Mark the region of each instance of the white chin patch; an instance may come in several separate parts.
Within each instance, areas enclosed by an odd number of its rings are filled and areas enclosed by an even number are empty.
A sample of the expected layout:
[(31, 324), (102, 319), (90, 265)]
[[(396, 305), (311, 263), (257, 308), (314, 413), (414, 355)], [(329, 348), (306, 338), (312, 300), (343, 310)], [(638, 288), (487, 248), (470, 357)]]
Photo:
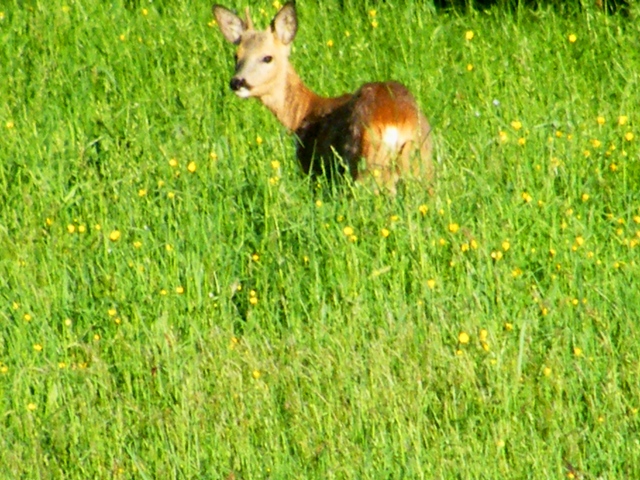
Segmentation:
[(250, 95), (250, 90), (244, 87), (241, 88), (235, 91), (235, 93), (238, 97), (243, 98), (248, 98)]

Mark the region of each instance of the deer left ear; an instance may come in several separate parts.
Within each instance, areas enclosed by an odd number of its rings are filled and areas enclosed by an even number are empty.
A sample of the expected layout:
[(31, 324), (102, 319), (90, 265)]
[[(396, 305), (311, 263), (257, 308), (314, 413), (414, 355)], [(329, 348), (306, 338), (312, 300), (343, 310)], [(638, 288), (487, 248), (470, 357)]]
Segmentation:
[(297, 30), (297, 18), (295, 6), (295, 3), (292, 1), (285, 4), (275, 16), (271, 23), (271, 30), (284, 45), (287, 45), (291, 43), (295, 37)]
[(214, 5), (212, 10), (223, 36), (230, 42), (236, 45), (240, 43), (242, 34), (249, 28), (246, 23), (242, 20), (232, 11), (220, 5)]

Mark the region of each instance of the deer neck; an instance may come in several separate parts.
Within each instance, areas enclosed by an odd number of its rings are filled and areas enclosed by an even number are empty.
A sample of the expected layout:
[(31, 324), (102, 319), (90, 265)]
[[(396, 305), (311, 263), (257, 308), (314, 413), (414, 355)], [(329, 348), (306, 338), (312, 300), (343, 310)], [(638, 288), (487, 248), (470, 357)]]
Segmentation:
[(283, 78), (278, 83), (278, 87), (272, 92), (259, 98), (261, 102), (268, 108), (289, 131), (296, 131), (307, 117), (312, 116), (319, 107), (331, 99), (321, 97), (308, 88), (300, 78), (291, 65), (288, 65)]

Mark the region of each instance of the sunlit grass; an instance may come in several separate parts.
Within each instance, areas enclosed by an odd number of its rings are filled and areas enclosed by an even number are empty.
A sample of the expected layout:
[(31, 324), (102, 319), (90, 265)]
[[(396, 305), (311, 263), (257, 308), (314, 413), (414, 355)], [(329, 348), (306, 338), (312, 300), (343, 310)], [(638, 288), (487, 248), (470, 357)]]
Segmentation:
[[(433, 196), (409, 183), (397, 198), (378, 197), (361, 186), (316, 184), (303, 177), (294, 159), (293, 141), (258, 102), (240, 101), (227, 90), (234, 55), (217, 30), (207, 3), (50, 2), (0, 8), (0, 463), (8, 477), (127, 478), (357, 478), (638, 477), (640, 458), (638, 439), (640, 333), (638, 329), (640, 221), (639, 79), (638, 22), (589, 10), (561, 15), (551, 10), (438, 15), (429, 6), (338, 3), (315, 4), (299, 1), (300, 27), (291, 59), (308, 85), (324, 94), (341, 94), (368, 80), (394, 78), (407, 84), (434, 125), (437, 167)], [(277, 7), (266, 1), (252, 9), (256, 23), (267, 26)]]

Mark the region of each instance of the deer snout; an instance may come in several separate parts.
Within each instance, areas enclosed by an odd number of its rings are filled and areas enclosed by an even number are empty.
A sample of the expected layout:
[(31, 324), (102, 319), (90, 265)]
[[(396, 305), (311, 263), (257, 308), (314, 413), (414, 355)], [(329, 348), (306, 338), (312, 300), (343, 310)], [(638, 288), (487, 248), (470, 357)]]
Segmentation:
[(245, 79), (243, 78), (233, 77), (230, 82), (230, 88), (235, 92), (237, 92), (242, 89), (249, 89), (249, 87)]

